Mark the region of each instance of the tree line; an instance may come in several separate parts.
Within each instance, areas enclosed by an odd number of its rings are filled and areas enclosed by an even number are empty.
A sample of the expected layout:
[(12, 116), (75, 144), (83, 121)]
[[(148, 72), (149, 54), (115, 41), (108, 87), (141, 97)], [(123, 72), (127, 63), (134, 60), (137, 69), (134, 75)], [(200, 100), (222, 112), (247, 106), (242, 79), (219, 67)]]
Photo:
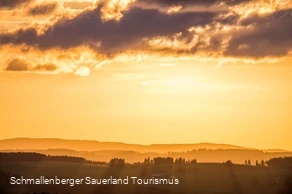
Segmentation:
[(287, 168), (292, 169), (292, 157), (281, 157), (279, 158), (273, 158), (266, 162), (267, 165), (272, 167), (281, 168)]
[(29, 161), (33, 162), (46, 161), (50, 161), (69, 162), (78, 163), (97, 164), (106, 164), (106, 162), (102, 162), (96, 161), (86, 160), (86, 159), (81, 157), (67, 156), (68, 155), (60, 156), (52, 156), (38, 153), (30, 152), (25, 153), (23, 152), (14, 152), (10, 153), (0, 153), (0, 162), (9, 162), (13, 161), (16, 162)]
[[(87, 160), (85, 158), (72, 156), (52, 156), (38, 153), (30, 152), (25, 153), (23, 152), (0, 152), (0, 162), (5, 162), (14, 161), (18, 162), (25, 161), (58, 161), (67, 162), (82, 163), (91, 164), (108, 165), (113, 167), (117, 166), (121, 167), (125, 165), (126, 163), (125, 159), (121, 158), (115, 158), (111, 159), (108, 163), (103, 161), (99, 161)], [(279, 157), (277, 158), (273, 158), (266, 161), (262, 160), (260, 161), (256, 160), (254, 164), (252, 164), (251, 160), (247, 158), (244, 162), (244, 165), (251, 166), (251, 165), (258, 166), (265, 166), (283, 168), (292, 168), (292, 157)], [(149, 157), (145, 158), (143, 163), (133, 163), (136, 164), (147, 164), (145, 165), (154, 164), (197, 164), (197, 159), (187, 160), (181, 157), (175, 159), (172, 157), (155, 157), (152, 159)], [(234, 163), (230, 160), (228, 160), (224, 163), (230, 164)]]

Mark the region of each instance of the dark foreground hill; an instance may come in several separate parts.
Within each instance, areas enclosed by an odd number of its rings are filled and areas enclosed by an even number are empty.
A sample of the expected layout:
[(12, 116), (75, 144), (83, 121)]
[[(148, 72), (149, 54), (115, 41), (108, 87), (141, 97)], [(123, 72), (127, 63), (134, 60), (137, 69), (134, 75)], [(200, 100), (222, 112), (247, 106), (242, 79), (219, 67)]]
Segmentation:
[[(211, 163), (179, 164), (138, 164), (134, 165), (126, 164), (122, 166), (115, 167), (104, 165), (91, 165), (73, 162), (50, 161), (41, 161), (1, 162), (0, 169), (1, 193), (6, 194), (34, 193), (59, 194), (142, 194), (237, 194), (291, 194), (292, 188), (292, 184), (290, 176), (292, 173), (291, 168), (286, 166), (255, 166), (239, 165), (228, 163)], [(27, 184), (10, 184), (10, 177), (22, 178), (20, 177), (32, 179), (40, 179), (40, 177), (51, 179), (79, 179), (83, 179), (83, 183), (79, 184), (69, 181), (63, 185), (47, 184), (49, 185)], [(134, 184), (132, 177), (136, 177), (143, 180), (156, 179), (175, 179), (179, 180), (178, 184), (138, 184)], [(129, 178), (128, 184), (95, 184), (93, 179), (111, 179), (110, 177), (117, 179), (122, 179)], [(287, 162), (279, 160), (278, 165)], [(274, 160), (271, 164), (278, 164)], [(90, 181), (84, 181), (89, 179)]]

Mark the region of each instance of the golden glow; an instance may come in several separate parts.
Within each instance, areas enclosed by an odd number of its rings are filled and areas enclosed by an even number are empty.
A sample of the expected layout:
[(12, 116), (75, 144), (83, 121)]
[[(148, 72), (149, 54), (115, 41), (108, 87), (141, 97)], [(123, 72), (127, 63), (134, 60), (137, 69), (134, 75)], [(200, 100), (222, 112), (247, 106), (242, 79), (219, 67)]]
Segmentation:
[(90, 74), (90, 69), (87, 67), (81, 67), (78, 69), (77, 70), (75, 73), (76, 75), (83, 76), (89, 76)]
[(47, 64), (51, 63), (56, 65), (59, 68), (54, 71), (54, 73), (72, 73), (76, 71), (79, 67), (85, 66), (89, 67), (96, 68), (100, 67), (104, 62), (103, 61), (104, 57), (102, 55), (98, 55), (85, 47), (80, 47), (63, 51), (59, 49), (53, 49), (46, 51), (40, 51), (30, 48), (30, 53), (23, 53), (16, 48), (4, 47), (0, 51), (0, 57), (4, 63), (0, 66), (2, 69), (6, 67), (9, 61), (17, 56), (24, 59), (33, 67), (34, 67), (40, 64)]
[[(17, 136), (74, 138), (81, 139), (97, 139), (101, 141), (118, 141), (136, 143), (152, 143), (197, 142), (224, 142), (259, 148), (276, 147), (291, 149), (290, 134), (291, 123), (290, 118), (292, 105), (289, 96), (291, 96), (291, 68), (280, 64), (289, 64), (291, 60), (281, 62), (267, 68), (264, 61), (255, 65), (243, 64), (225, 61), (221, 67), (216, 70), (217, 60), (202, 60), (189, 58), (171, 59), (175, 66), (160, 66), (169, 63), (169, 59), (160, 59), (140, 62), (138, 69), (134, 59), (132, 63), (114, 62), (96, 71), (92, 71), (90, 76), (80, 79), (76, 76), (58, 76), (48, 77), (44, 75), (0, 73), (0, 89), (5, 92), (0, 94), (2, 110), (0, 114), (1, 126), (7, 129), (0, 137), (5, 138)], [(87, 73), (86, 67), (79, 67), (76, 72)]]
[(106, 6), (102, 7), (103, 19), (106, 20), (119, 20), (122, 18), (123, 14), (123, 12), (127, 10), (131, 4), (135, 2), (135, 0), (107, 0), (109, 1), (105, 1), (105, 5)]
[(248, 17), (251, 13), (255, 13), (264, 14), (270, 13), (280, 8), (288, 8), (286, 5), (288, 5), (289, 1), (281, 0), (259, 0), (261, 1), (256, 1), (242, 5), (240, 4), (229, 9), (231, 9), (240, 15), (241, 15), (242, 18), (244, 18)]
[[(135, 48), (130, 46), (112, 55), (107, 49), (104, 54), (99, 52), (103, 42), (90, 43), (97, 49), (90, 48), (87, 44), (68, 49), (55, 48), (43, 51), (28, 45), (6, 45), (0, 47), (0, 120), (1, 138), (7, 138), (23, 136), (32, 137), (50, 137), (84, 139), (94, 139), (102, 141), (114, 141), (145, 144), (154, 143), (179, 143), (212, 142), (236, 144), (248, 147), (292, 149), (291, 138), (292, 83), (291, 50), (286, 56), (270, 57), (235, 57), (224, 55), (232, 35), (239, 33), (243, 28), (247, 32), (255, 30), (256, 26), (242, 26), (238, 24), (221, 24), (215, 20), (207, 25), (196, 26), (159, 36), (150, 30), (150, 35), (140, 38)], [(59, 2), (60, 6), (51, 15), (39, 17), (27, 16), (27, 6), (15, 11), (0, 10), (0, 32), (11, 32), (21, 28), (35, 27), (40, 34), (64, 16), (71, 18), (86, 10), (77, 10), (62, 6), (65, 1)], [(124, 12), (131, 8), (135, 0), (92, 1), (93, 6), (85, 9), (93, 9), (103, 4), (102, 11), (104, 22), (110, 19), (109, 25), (122, 19)], [(271, 1), (264, 0), (233, 7), (229, 9), (240, 15), (241, 21), (254, 12), (265, 15), (291, 3), (287, 1)], [(180, 14), (182, 6), (158, 10), (169, 18)], [(22, 71), (7, 71), (7, 66), (15, 59), (21, 61)], [(250, 49), (250, 44), (238, 44), (238, 49), (242, 51)], [(216, 19), (224, 19), (235, 14), (222, 12)], [(218, 38), (216, 49), (211, 50), (214, 39)]]
[(148, 41), (148, 44), (153, 48), (161, 49), (164, 48), (179, 49), (183, 49), (188, 50), (192, 48), (197, 42), (199, 37), (196, 35), (195, 34), (193, 38), (190, 42), (186, 43), (185, 42), (178, 39), (181, 35), (182, 34), (175, 34), (174, 36), (169, 38), (170, 37), (157, 37), (152, 39)]
[(180, 11), (182, 8), (182, 6), (173, 6), (169, 8), (167, 12), (170, 14), (173, 13)]

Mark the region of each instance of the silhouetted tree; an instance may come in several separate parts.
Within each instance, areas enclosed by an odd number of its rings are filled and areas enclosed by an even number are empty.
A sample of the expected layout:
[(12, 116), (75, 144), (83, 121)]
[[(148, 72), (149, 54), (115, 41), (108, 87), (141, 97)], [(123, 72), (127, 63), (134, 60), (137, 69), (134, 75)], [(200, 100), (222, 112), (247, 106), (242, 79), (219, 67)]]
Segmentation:
[(151, 162), (150, 157), (144, 159), (144, 164), (150, 164)]
[(186, 162), (184, 158), (180, 157), (181, 158), (175, 159), (175, 164), (185, 164)]
[(195, 159), (193, 159), (193, 161), (192, 159), (190, 163), (195, 164), (197, 164), (197, 160)]
[(258, 166), (259, 166), (259, 164), (258, 160), (256, 160), (255, 165)]
[(265, 161), (263, 160), (261, 160), (261, 166), (265, 166)]
[(251, 165), (251, 161), (249, 159), (248, 161), (248, 165), (250, 166)]
[(110, 166), (115, 167), (123, 167), (125, 164), (125, 160), (120, 158), (113, 158), (112, 160), (111, 158), (110, 164), (109, 162)]

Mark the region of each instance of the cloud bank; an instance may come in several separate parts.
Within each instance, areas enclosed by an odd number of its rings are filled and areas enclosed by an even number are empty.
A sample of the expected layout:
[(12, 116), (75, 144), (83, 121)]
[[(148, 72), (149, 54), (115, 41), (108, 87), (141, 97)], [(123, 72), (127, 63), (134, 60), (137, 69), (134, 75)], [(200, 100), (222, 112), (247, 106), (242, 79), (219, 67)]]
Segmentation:
[(27, 3), (31, 2), (31, 0), (0, 0), (0, 9), (12, 9), (24, 4)]
[(48, 3), (46, 4), (36, 5), (36, 6), (29, 9), (28, 12), (29, 14), (34, 16), (37, 15), (45, 15), (52, 14), (56, 9), (58, 5), (57, 3)]
[[(271, 57), (283, 57), (291, 55), (292, 47), (292, 7), (280, 1), (254, 0), (147, 0), (128, 1), (124, 0), (116, 1), (104, 0), (92, 6), (91, 2), (76, 3), (72, 2), (65, 2), (62, 7), (66, 14), (59, 15), (54, 13), (57, 7), (57, 2), (38, 4), (29, 8), (28, 13), (33, 16), (42, 15), (47, 15), (54, 19), (53, 22), (41, 25), (33, 23), (24, 27), (0, 33), (0, 47), (30, 47), (42, 52), (54, 49), (66, 51), (80, 47), (86, 47), (98, 55), (103, 55), (107, 58), (130, 52), (142, 52), (176, 56), (196, 56), (203, 55), (213, 57), (227, 57), (257, 59)], [(1, 0), (0, 6), (14, 8), (23, 3), (28, 2), (24, 0), (5, 1)], [(32, 70), (18, 61), (15, 65), (11, 65), (6, 69)], [(208, 10), (209, 6), (225, 6), (226, 9)], [(162, 10), (174, 6), (182, 6), (167, 12)], [(54, 69), (53, 66), (38, 68), (43, 70)], [(204, 10), (196, 9), (196, 5), (206, 7)], [(138, 5), (143, 2), (144, 7)], [(156, 7), (151, 7), (152, 3)], [(83, 67), (79, 66), (76, 70)]]

